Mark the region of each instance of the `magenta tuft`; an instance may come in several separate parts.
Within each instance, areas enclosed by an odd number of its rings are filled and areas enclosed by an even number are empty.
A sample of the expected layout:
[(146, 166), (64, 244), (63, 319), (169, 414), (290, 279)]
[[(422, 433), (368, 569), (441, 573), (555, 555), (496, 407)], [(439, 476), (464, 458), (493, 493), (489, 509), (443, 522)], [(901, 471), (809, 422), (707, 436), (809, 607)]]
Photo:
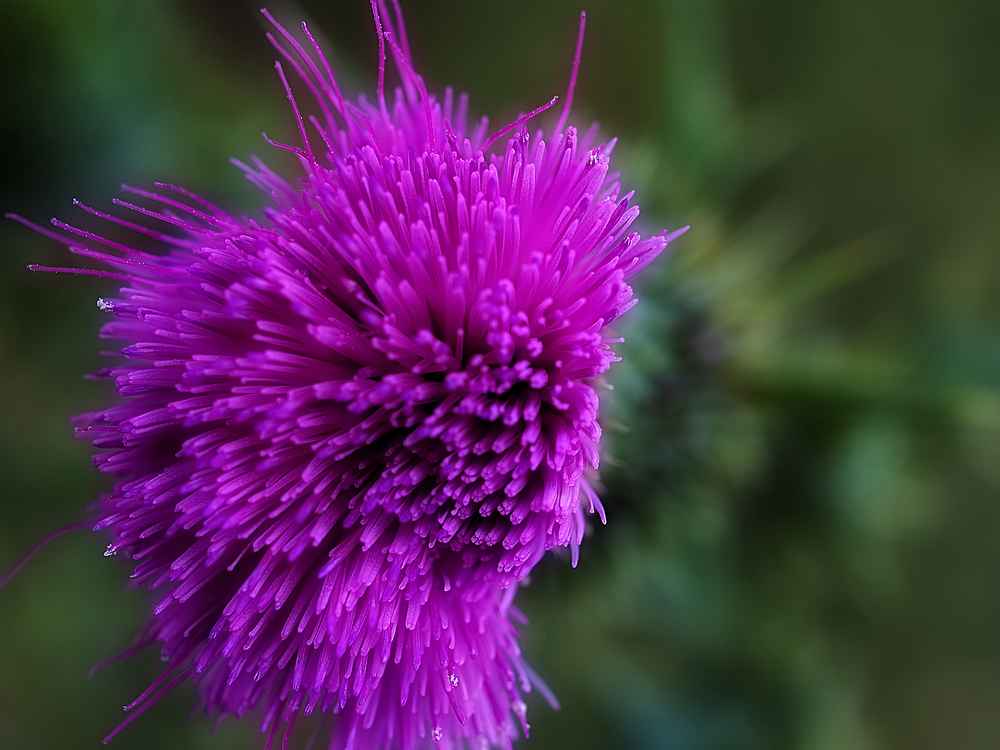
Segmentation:
[[(575, 562), (588, 513), (605, 514), (590, 481), (599, 463), (598, 381), (617, 359), (609, 329), (636, 301), (628, 281), (684, 230), (644, 237), (631, 229), (640, 212), (609, 168), (614, 142), (566, 126), (579, 72), (585, 17), (581, 17), (570, 82), (555, 129), (528, 131), (529, 122), (557, 104), (556, 97), (491, 134), (485, 118), (470, 125), (466, 95), (431, 95), (415, 68), (398, 3), (371, 0), (380, 49), (376, 102), (346, 99), (320, 46), (306, 24), (296, 36), (266, 12), (278, 75), (297, 125), (298, 144), (269, 143), (295, 157), (302, 171), (290, 181), (257, 160), (236, 164), (270, 201), (259, 219), (238, 218), (183, 188), (161, 182), (148, 190), (125, 186), (127, 219), (75, 202), (85, 213), (142, 236), (146, 251), (58, 220), (51, 230), (14, 217), (101, 268), (33, 268), (117, 279), (122, 288), (96, 304), (109, 318), (100, 335), (124, 344), (117, 362), (104, 371), (119, 396), (113, 406), (77, 418), (76, 434), (93, 444), (96, 467), (115, 480), (87, 523), (108, 538), (107, 554), (131, 561), (133, 581), (157, 595), (150, 621), (126, 654), (155, 644), (167, 663), (161, 676), (133, 702), (108, 741), (183, 680), (196, 682), (206, 711), (222, 715), (260, 714), (268, 746), (287, 747), (299, 718), (333, 713), (329, 750), (508, 748), (527, 729), (525, 695), (534, 688), (550, 695), (520, 654), (513, 601), (518, 586), (549, 549), (567, 548)], [(399, 87), (386, 90), (386, 54), (398, 70)], [(308, 91), (316, 117), (299, 107), (294, 88)]]

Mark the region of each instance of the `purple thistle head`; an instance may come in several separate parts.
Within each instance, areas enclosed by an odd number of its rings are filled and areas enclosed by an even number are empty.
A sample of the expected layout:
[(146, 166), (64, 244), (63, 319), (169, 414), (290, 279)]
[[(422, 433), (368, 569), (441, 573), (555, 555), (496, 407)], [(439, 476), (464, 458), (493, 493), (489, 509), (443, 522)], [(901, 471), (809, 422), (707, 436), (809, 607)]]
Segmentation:
[[(149, 622), (126, 653), (158, 645), (167, 664), (161, 676), (126, 709), (130, 712), (109, 740), (182, 680), (197, 682), (205, 710), (223, 716), (259, 712), (268, 744), (288, 745), (298, 718), (332, 714), (329, 749), (508, 748), (527, 729), (525, 696), (534, 688), (549, 693), (520, 655), (513, 602), (517, 587), (548, 550), (567, 547), (575, 564), (588, 513), (605, 514), (590, 482), (599, 462), (598, 382), (616, 360), (611, 325), (636, 302), (628, 281), (684, 230), (644, 238), (630, 229), (640, 213), (609, 168), (613, 144), (567, 126), (583, 40), (583, 15), (569, 84), (555, 127), (530, 133), (529, 122), (557, 104), (557, 98), (491, 133), (485, 119), (470, 123), (466, 96), (432, 95), (415, 69), (398, 3), (371, 0), (380, 49), (376, 99), (347, 100), (308, 25), (295, 35), (264, 12), (274, 30), (267, 36), (283, 60), (276, 65), (298, 128), (299, 144), (269, 143), (295, 157), (301, 171), (290, 181), (256, 160), (236, 164), (271, 202), (259, 219), (238, 218), (179, 186), (159, 183), (152, 189), (124, 188), (141, 202), (114, 200), (130, 219), (76, 202), (81, 210), (162, 248), (155, 253), (58, 220), (51, 231), (15, 217), (101, 268), (32, 268), (120, 280), (120, 291), (97, 302), (109, 316), (101, 337), (125, 343), (117, 362), (102, 372), (119, 395), (112, 406), (77, 418), (77, 434), (94, 445), (96, 466), (115, 481), (84, 522), (110, 539), (106, 553), (130, 560), (134, 582), (157, 595)], [(300, 110), (286, 68), (315, 102), (313, 117)], [(398, 70), (399, 88), (385, 90), (386, 56)]]

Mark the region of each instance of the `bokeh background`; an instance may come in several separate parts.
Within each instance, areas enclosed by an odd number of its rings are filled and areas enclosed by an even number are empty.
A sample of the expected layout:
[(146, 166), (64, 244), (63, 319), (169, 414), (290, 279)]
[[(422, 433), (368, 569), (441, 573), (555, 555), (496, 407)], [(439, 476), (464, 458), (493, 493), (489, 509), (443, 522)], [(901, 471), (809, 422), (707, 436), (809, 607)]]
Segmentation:
[[(520, 599), (531, 620), (524, 648), (563, 701), (559, 713), (533, 703), (530, 748), (841, 749), (1000, 748), (1000, 303), (1000, 86), (1000, 3), (932, 0), (587, 0), (591, 21), (576, 115), (622, 137), (618, 163), (638, 189), (647, 227), (693, 223), (695, 230), (644, 278), (606, 414), (605, 493), (611, 524), (594, 532), (576, 572), (558, 558), (543, 564)], [(291, 137), (292, 127), (253, 2), (3, 0), (0, 207), (39, 219), (70, 214), (72, 196), (107, 205), (120, 183), (171, 178), (250, 213), (261, 201), (226, 161), (230, 155), (268, 154), (259, 131)], [(101, 281), (28, 274), (26, 262), (59, 262), (57, 246), (6, 222), (0, 266), (0, 568), (49, 530), (77, 517), (102, 486), (68, 428), (69, 415), (105, 401), (106, 387), (80, 377), (98, 366), (96, 297), (110, 289)], [(87, 679), (88, 667), (127, 643), (145, 607), (143, 594), (125, 589), (126, 568), (104, 557), (100, 541), (80, 537), (56, 543), (0, 595), (0, 747), (15, 750), (93, 748), (159, 667), (154, 653)], [(431, 82), (463, 87), (496, 123), (563, 91), (575, 31), (577, 0), (514, 3), (406, 1), (418, 59)], [(191, 693), (180, 689), (114, 743), (121, 750), (258, 748), (252, 725), (190, 717)], [(352, 91), (373, 86), (375, 39), (364, 0), (304, 0), (273, 7), (285, 20), (307, 17), (324, 33), (339, 73)]]

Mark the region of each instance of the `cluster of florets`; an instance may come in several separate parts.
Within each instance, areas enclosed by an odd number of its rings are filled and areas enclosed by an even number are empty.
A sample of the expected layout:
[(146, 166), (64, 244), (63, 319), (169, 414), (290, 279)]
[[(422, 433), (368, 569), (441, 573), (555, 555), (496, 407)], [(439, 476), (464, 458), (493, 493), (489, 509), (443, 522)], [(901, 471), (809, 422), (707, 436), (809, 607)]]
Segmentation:
[[(608, 327), (636, 302), (627, 280), (664, 250), (673, 235), (642, 237), (630, 229), (639, 212), (608, 170), (613, 144), (565, 125), (580, 55), (561, 117), (551, 133), (528, 133), (527, 122), (555, 104), (554, 100), (490, 135), (485, 120), (469, 124), (466, 96), (432, 96), (414, 70), (401, 15), (373, 2), (380, 42), (392, 51), (401, 86), (386, 96), (382, 58), (377, 101), (347, 101), (307, 25), (299, 38), (275, 22), (271, 40), (285, 62), (277, 66), (300, 131), (298, 145), (273, 144), (301, 164), (301, 175), (290, 182), (256, 160), (239, 166), (271, 201), (261, 220), (238, 218), (180, 187), (160, 183), (152, 190), (125, 188), (143, 202), (115, 201), (147, 221), (139, 223), (80, 204), (85, 212), (151, 239), (165, 250), (153, 253), (59, 221), (54, 232), (77, 255), (103, 263), (103, 270), (63, 269), (119, 279), (121, 290), (97, 304), (111, 317), (101, 335), (124, 344), (121, 361), (105, 371), (120, 397), (113, 406), (78, 418), (77, 433), (94, 444), (97, 468), (115, 478), (114, 489), (100, 500), (92, 526), (110, 537), (108, 552), (132, 561), (134, 581), (159, 596), (136, 647), (158, 644), (168, 664), (161, 677), (129, 707), (135, 717), (181, 680), (196, 680), (208, 711), (237, 715), (261, 710), (264, 731), (287, 742), (299, 717), (333, 713), (330, 748), (508, 747), (526, 726), (524, 694), (540, 684), (519, 653), (512, 600), (518, 585), (547, 551), (565, 546), (575, 559), (585, 528), (584, 511), (604, 513), (587, 477), (599, 462), (598, 381), (616, 359)], [(302, 115), (283, 68), (293, 69), (316, 103), (316, 116)]]

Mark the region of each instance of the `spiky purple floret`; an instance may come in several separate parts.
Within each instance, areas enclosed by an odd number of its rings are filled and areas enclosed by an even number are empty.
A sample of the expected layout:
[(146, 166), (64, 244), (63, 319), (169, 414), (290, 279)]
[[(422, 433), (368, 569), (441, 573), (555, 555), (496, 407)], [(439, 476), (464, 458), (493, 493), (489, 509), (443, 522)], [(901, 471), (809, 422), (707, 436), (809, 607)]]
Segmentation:
[(290, 183), (257, 160), (240, 168), (271, 200), (261, 220), (237, 218), (181, 188), (159, 183), (154, 191), (126, 188), (146, 203), (114, 202), (165, 228), (161, 231), (79, 204), (82, 210), (159, 242), (166, 252), (150, 253), (54, 220), (70, 250), (107, 266), (92, 273), (124, 281), (118, 295), (97, 302), (111, 317), (101, 336), (125, 343), (122, 362), (104, 372), (121, 396), (116, 405), (78, 418), (77, 433), (95, 446), (95, 464), (117, 482), (98, 505), (94, 527), (110, 536), (108, 551), (133, 560), (133, 582), (160, 595), (136, 648), (158, 643), (168, 664), (162, 676), (128, 708), (137, 716), (180, 680), (197, 681), (207, 711), (237, 715), (262, 710), (264, 731), (287, 742), (298, 716), (336, 713), (329, 748), (509, 747), (525, 724), (524, 694), (540, 684), (519, 654), (512, 601), (517, 585), (549, 549), (570, 547), (574, 560), (585, 529), (584, 511), (604, 513), (587, 477), (600, 459), (597, 382), (617, 358), (607, 328), (636, 302), (627, 280), (657, 256), (677, 233), (642, 238), (630, 229), (639, 212), (608, 170), (613, 144), (564, 126), (577, 72), (580, 43), (566, 104), (553, 133), (529, 135), (525, 123), (554, 101), (488, 136), (486, 121), (468, 125), (466, 96), (432, 96), (413, 68), (401, 16), (372, 1), (381, 43), (389, 43), (402, 83), (387, 102), (381, 65), (376, 103), (345, 101), (326, 60), (305, 24), (301, 40), (276, 23), (271, 41), (311, 93), (321, 114), (306, 126), (281, 65), (277, 67), (299, 126), (301, 146), (274, 145), (297, 156), (303, 175)]

